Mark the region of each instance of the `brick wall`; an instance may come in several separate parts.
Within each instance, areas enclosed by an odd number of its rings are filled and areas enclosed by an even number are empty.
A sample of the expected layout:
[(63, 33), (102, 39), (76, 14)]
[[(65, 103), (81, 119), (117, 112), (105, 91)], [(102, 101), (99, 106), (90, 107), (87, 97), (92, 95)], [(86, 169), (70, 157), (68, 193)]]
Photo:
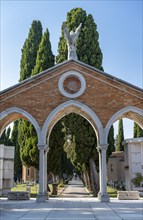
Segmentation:
[[(114, 114), (118, 111), (128, 106), (134, 106), (140, 109), (142, 108), (142, 93), (141, 89), (138, 89), (112, 77), (102, 73), (94, 68), (90, 67), (79, 62), (71, 61), (56, 66), (46, 71), (20, 83), (17, 85), (2, 92), (1, 97), (1, 102), (0, 104), (1, 112), (9, 108), (13, 107), (17, 107), (22, 109), (26, 111), (32, 115), (37, 121), (41, 127), (49, 114), (53, 110), (58, 106), (63, 103), (71, 99), (65, 97), (59, 92), (58, 85), (58, 81), (61, 75), (66, 72), (70, 70), (75, 70), (83, 75), (86, 81), (86, 89), (83, 95), (74, 99), (77, 101), (83, 103), (93, 110), (99, 118), (103, 126), (105, 126), (110, 118)], [(9, 116), (1, 121), (1, 126), (2, 126), (17, 118), (19, 118), (19, 114), (14, 114), (9, 117)]]

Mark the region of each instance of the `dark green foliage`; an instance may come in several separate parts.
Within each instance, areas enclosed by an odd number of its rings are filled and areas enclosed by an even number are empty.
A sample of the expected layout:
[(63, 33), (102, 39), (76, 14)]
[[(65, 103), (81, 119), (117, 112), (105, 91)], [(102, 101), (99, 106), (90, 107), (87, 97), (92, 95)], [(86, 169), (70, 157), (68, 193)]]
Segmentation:
[(23, 119), (19, 121), (18, 130), (18, 142), (20, 146), (20, 154), (22, 163), (27, 166), (33, 166), (38, 169), (39, 161), (39, 152), (37, 146), (37, 135), (35, 130), (32, 124), (27, 121)]
[(133, 135), (134, 138), (137, 138), (137, 124), (134, 122)]
[(133, 136), (134, 138), (143, 137), (143, 129), (141, 129), (141, 128), (138, 124), (134, 122), (134, 135)]
[(51, 134), (50, 133), (49, 145), (50, 149), (48, 155), (47, 163), (47, 167), (48, 173), (51, 172), (53, 172), (54, 175), (57, 175), (62, 176), (63, 173), (72, 174), (73, 167), (71, 164), (69, 158), (68, 160), (65, 152), (63, 148), (64, 142), (64, 133), (62, 132), (62, 128), (63, 128), (61, 120), (53, 127)]
[(71, 113), (63, 118), (63, 124), (64, 126), (63, 131), (65, 135), (65, 143), (64, 148), (67, 153), (68, 156), (71, 160), (73, 164), (81, 170), (87, 170), (89, 166), (89, 159), (92, 157), (98, 166), (98, 155), (96, 147), (97, 143), (96, 142), (96, 137), (94, 129), (92, 127), (88, 121), (84, 118), (74, 113)]
[(1, 136), (0, 140), (0, 144), (4, 144), (6, 146), (11, 146), (12, 144), (10, 138), (11, 129), (9, 126), (8, 128), (4, 130)]
[(141, 173), (137, 172), (136, 175), (137, 176), (132, 179), (131, 180), (136, 187), (140, 187), (141, 185), (142, 180), (143, 182), (143, 177)]
[(114, 129), (113, 125), (112, 125), (109, 132), (108, 137), (108, 143), (107, 156), (107, 160), (112, 153), (113, 152), (115, 151), (115, 146), (114, 133)]
[(118, 132), (117, 147), (117, 151), (124, 151), (124, 147), (123, 147), (122, 143), (124, 140), (124, 136), (123, 125), (123, 121), (121, 118), (119, 121), (118, 128)]
[(31, 27), (29, 31), (28, 37), (25, 41), (22, 51), (21, 61), (20, 66), (20, 81), (21, 81), (31, 76), (31, 74), (36, 62), (37, 53), (37, 49), (38, 50), (42, 35), (42, 26), (40, 21), (33, 20)]
[[(54, 56), (51, 50), (51, 44), (49, 38), (49, 32), (47, 28), (43, 36), (42, 35), (42, 26), (40, 22), (41, 21), (33, 21), (29, 33), (28, 37), (25, 42), (24, 45), (22, 52), (21, 64), (20, 81), (26, 79), (26, 78), (36, 74), (54, 65)], [(33, 166), (38, 169), (39, 165), (39, 152), (37, 146), (37, 135), (33, 125), (28, 122), (24, 120), (21, 120), (19, 126), (18, 133), (19, 131), (18, 139), (20, 147), (20, 153), (21, 159), (23, 164), (27, 166)]]
[(1, 137), (0, 138), (0, 144), (4, 144), (4, 143), (6, 136), (6, 128), (2, 133)]
[(18, 120), (14, 122), (14, 124), (11, 136), (11, 141), (13, 146), (15, 146), (14, 162), (14, 177), (15, 181), (18, 180), (19, 182), (22, 176), (22, 163), (20, 157), (20, 145), (18, 143), (18, 126), (19, 122)]
[[(68, 29), (70, 33), (71, 30), (75, 31), (81, 22), (82, 26), (80, 34), (76, 43), (77, 53), (78, 59), (83, 62), (95, 67), (101, 70), (103, 70), (102, 64), (102, 60), (103, 56), (99, 45), (98, 38), (99, 40), (99, 35), (97, 31), (97, 27), (93, 19), (92, 15), (87, 15), (86, 11), (81, 8), (76, 8), (71, 10), (71, 11), (67, 13), (67, 18), (65, 22), (63, 22), (61, 29), (61, 35), (58, 47), (58, 54), (56, 58), (56, 63), (60, 63), (67, 60), (68, 54), (67, 48), (66, 41), (64, 37), (63, 26), (64, 24)], [(71, 160), (75, 167), (76, 165), (76, 170), (85, 171), (89, 170), (89, 160), (94, 161), (96, 165), (96, 169), (98, 170), (98, 154), (96, 148), (96, 137), (95, 132), (90, 124), (85, 119), (78, 115), (73, 113), (68, 115), (63, 119), (64, 125), (65, 138), (66, 138), (70, 130), (71, 136), (70, 141), (65, 139), (64, 148), (67, 153), (67, 155)]]
[[(86, 11), (85, 11), (81, 8), (76, 8), (71, 10), (71, 11), (67, 13), (67, 18), (65, 22), (62, 23), (65, 24), (69, 31), (70, 32), (71, 30), (75, 31), (75, 30), (79, 25), (81, 22), (82, 24), (81, 32), (77, 41), (77, 55), (79, 60), (90, 65), (95, 67), (101, 70), (103, 70), (102, 64), (102, 60), (103, 56), (100, 48), (98, 40), (99, 40), (99, 35), (97, 31), (97, 27), (91, 14), (87, 15)], [(62, 61), (67, 60), (67, 47), (65, 37), (64, 39), (63, 24), (62, 27), (62, 32), (59, 43), (58, 48), (58, 54), (56, 58), (56, 62), (59, 63), (64, 62)]]
[(49, 68), (50, 67), (54, 66), (54, 56), (51, 50), (51, 44), (49, 38), (49, 32), (47, 28), (46, 30), (43, 36), (42, 35), (42, 40), (41, 40), (38, 51), (36, 60), (36, 64), (32, 72), (32, 75), (34, 75), (40, 72)]

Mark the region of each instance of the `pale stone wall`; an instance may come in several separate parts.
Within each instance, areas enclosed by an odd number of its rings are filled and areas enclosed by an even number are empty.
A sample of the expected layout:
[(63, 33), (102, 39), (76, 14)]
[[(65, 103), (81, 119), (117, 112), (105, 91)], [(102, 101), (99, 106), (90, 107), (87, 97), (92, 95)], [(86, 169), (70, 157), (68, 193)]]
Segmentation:
[(108, 160), (107, 167), (107, 181), (110, 182), (123, 182), (123, 183), (125, 182), (125, 178), (124, 163), (124, 153), (122, 152), (113, 152), (110, 156)]
[(38, 169), (37, 171), (34, 167), (30, 167), (22, 166), (22, 180), (23, 182), (32, 181), (33, 182), (37, 180), (38, 178)]
[[(129, 190), (134, 190), (135, 188), (132, 182), (131, 181), (132, 178), (136, 177), (136, 175), (134, 175), (138, 172), (142, 174), (143, 176), (143, 137), (139, 138), (127, 139), (122, 143), (124, 144), (125, 154), (125, 169), (126, 185), (126, 189)], [(142, 189), (143, 191), (143, 186)]]
[(14, 180), (13, 181), (14, 173), (14, 146), (8, 146), (0, 145), (0, 195), (6, 194), (13, 186)]

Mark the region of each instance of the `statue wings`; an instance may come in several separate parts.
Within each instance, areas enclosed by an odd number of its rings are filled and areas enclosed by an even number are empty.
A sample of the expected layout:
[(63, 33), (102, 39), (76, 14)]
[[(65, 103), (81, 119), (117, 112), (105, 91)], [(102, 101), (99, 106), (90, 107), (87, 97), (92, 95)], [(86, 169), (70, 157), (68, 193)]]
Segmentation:
[(64, 25), (63, 24), (64, 31), (64, 35), (66, 39), (66, 40), (70, 40), (70, 35), (68, 30), (66, 26)]
[(80, 24), (77, 28), (75, 32), (76, 37), (77, 39), (80, 33), (80, 31), (82, 24), (81, 22)]
[(64, 35), (66, 39), (66, 40), (71, 41), (73, 38), (74, 42), (78, 37), (80, 33), (80, 28), (81, 30), (82, 23), (79, 23), (81, 24), (77, 27), (75, 32), (73, 32), (72, 37), (70, 34), (66, 26), (64, 25), (63, 24), (64, 31)]

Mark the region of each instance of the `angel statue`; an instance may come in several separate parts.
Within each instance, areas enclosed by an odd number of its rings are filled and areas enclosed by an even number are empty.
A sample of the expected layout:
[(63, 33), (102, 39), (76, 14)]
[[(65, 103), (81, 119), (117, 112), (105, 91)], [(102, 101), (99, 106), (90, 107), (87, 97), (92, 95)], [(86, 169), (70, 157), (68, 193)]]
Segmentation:
[(71, 31), (70, 30), (70, 34), (66, 26), (63, 26), (64, 30), (64, 35), (67, 42), (68, 50), (68, 60), (71, 59), (79, 59), (77, 58), (76, 49), (76, 44), (75, 46), (76, 40), (77, 40), (80, 33), (80, 28), (81, 30), (82, 23), (80, 23), (80, 24), (77, 28), (75, 32)]

